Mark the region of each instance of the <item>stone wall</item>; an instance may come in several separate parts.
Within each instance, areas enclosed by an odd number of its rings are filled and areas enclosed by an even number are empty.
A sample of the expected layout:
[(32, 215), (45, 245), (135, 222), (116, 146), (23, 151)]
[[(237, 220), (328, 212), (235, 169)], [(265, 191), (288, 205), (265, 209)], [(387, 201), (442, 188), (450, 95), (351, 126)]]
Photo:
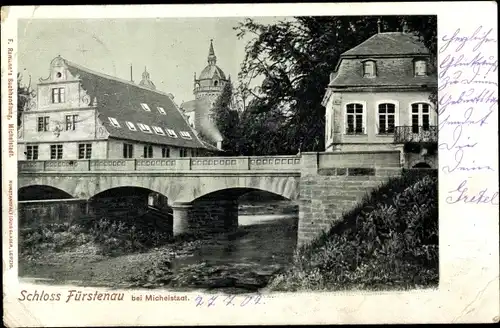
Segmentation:
[(26, 228), (32, 228), (40, 225), (57, 223), (72, 222), (82, 217), (86, 211), (87, 201), (83, 199), (66, 199), (62, 200), (47, 200), (25, 201), (18, 201), (18, 214), (19, 226), (21, 229)]
[[(319, 159), (323, 154), (313, 153), (303, 154), (304, 168), (301, 177), (300, 185), (298, 243), (300, 245), (306, 244), (326, 230), (335, 222), (342, 219), (342, 215), (357, 205), (369, 191), (388, 181), (390, 177), (401, 175), (402, 171), (399, 163), (400, 159), (400, 152), (387, 152), (384, 156), (374, 153), (349, 153), (344, 156), (338, 156), (336, 161), (332, 162)], [(320, 163), (330, 163), (328, 167), (321, 167)], [(354, 161), (354, 157), (358, 157), (358, 162)], [(340, 155), (340, 153), (332, 153)]]

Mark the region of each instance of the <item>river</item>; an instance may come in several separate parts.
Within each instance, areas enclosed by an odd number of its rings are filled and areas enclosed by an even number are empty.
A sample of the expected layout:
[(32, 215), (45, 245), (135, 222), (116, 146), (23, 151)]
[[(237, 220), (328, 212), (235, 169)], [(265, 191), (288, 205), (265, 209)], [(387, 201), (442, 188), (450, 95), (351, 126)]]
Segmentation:
[(272, 215), (245, 215), (239, 217), (239, 228), (233, 232), (215, 236), (205, 242), (189, 256), (173, 259), (172, 264), (173, 271), (178, 274), (184, 272), (188, 273), (190, 277), (184, 284), (194, 287), (238, 292), (255, 291), (266, 286), (272, 275), (284, 269), (292, 260), (297, 241), (297, 228), (298, 218), (296, 214), (276, 214)]
[[(114, 257), (95, 256), (89, 249), (82, 246), (77, 252), (51, 254), (48, 258), (27, 262), (20, 260), (20, 274), (25, 280), (59, 284), (66, 283), (88, 286), (99, 286), (196, 289), (202, 289), (207, 291), (240, 292), (256, 291), (266, 286), (272, 275), (284, 269), (292, 260), (297, 241), (298, 212), (296, 206), (270, 204), (240, 208), (239, 225), (235, 231), (207, 236), (201, 240), (186, 246), (168, 246), (141, 253), (126, 254)], [(138, 277), (133, 284), (131, 277)]]

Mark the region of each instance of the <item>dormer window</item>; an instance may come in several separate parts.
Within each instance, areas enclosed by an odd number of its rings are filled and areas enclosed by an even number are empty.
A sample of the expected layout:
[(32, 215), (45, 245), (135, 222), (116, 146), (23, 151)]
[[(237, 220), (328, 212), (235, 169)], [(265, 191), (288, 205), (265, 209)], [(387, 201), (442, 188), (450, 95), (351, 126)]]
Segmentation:
[(163, 107), (157, 107), (158, 110), (161, 114), (166, 115), (166, 113)]
[(424, 60), (418, 60), (414, 61), (414, 68), (415, 76), (426, 76), (427, 74), (427, 62)]
[(363, 77), (375, 77), (376, 75), (376, 65), (375, 61), (371, 60), (368, 60), (363, 62)]
[(143, 103), (141, 103), (142, 110), (143, 108), (144, 110), (150, 112), (148, 111), (152, 111), (151, 110), (147, 104)]
[(161, 127), (153, 126), (153, 130), (154, 130), (156, 134), (162, 135), (166, 135), (165, 134), (162, 128)]
[(177, 135), (174, 130), (170, 129), (167, 128), (166, 130), (168, 135), (173, 138), (177, 138)]
[(138, 125), (141, 130), (142, 131), (146, 133), (152, 133), (152, 132), (151, 128), (147, 125), (146, 124), (138, 123)]
[(185, 139), (192, 139), (191, 134), (190, 136), (189, 132), (184, 131), (180, 131), (181, 137)]
[(118, 122), (115, 118), (110, 117), (108, 118), (111, 124), (112, 125), (117, 128), (120, 128), (120, 124)]
[(133, 131), (137, 131), (136, 127), (135, 126), (132, 122), (127, 121), (126, 123), (129, 129), (129, 130)]

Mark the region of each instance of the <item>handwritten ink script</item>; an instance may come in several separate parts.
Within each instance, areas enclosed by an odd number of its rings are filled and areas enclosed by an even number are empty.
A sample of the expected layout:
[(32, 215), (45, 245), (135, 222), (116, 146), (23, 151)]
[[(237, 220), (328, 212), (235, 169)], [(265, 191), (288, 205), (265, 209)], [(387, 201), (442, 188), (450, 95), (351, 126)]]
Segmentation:
[[(498, 205), (498, 189), (484, 188), (478, 191), (472, 191), (470, 181), (487, 173), (495, 173), (496, 147), (496, 127), (498, 107), (498, 71), (497, 40), (492, 28), (481, 26), (469, 31), (458, 28), (450, 33), (445, 33), (440, 39), (438, 52), (439, 60), (439, 69), (438, 108), (440, 141), (439, 145), (440, 159), (444, 164), (441, 169), (443, 174), (462, 174), (457, 179), (459, 183), (448, 192), (447, 203), (484, 204)], [(492, 135), (493, 140), (485, 141), (485, 134)]]
[(195, 301), (196, 307), (216, 307), (214, 306), (223, 307), (247, 307), (260, 305), (264, 304), (264, 299), (263, 301), (262, 295), (256, 294), (252, 295), (245, 295), (241, 296), (233, 295), (211, 295), (197, 296), (194, 301)]

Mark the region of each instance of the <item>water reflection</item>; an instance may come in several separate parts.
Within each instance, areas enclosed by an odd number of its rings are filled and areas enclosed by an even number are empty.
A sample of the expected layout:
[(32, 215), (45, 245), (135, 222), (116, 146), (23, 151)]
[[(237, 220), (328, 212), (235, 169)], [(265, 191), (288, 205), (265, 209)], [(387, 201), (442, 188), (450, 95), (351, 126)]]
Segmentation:
[(223, 288), (234, 287), (249, 290), (264, 287), (267, 283), (271, 275), (283, 269), (291, 262), (297, 242), (297, 231), (298, 219), (297, 215), (288, 214), (284, 215), (253, 215), (239, 216), (240, 225), (236, 231), (220, 235), (215, 235), (205, 243), (190, 256), (173, 260), (172, 265), (173, 270), (178, 272), (188, 269), (196, 278), (192, 280), (193, 286), (209, 288)]

